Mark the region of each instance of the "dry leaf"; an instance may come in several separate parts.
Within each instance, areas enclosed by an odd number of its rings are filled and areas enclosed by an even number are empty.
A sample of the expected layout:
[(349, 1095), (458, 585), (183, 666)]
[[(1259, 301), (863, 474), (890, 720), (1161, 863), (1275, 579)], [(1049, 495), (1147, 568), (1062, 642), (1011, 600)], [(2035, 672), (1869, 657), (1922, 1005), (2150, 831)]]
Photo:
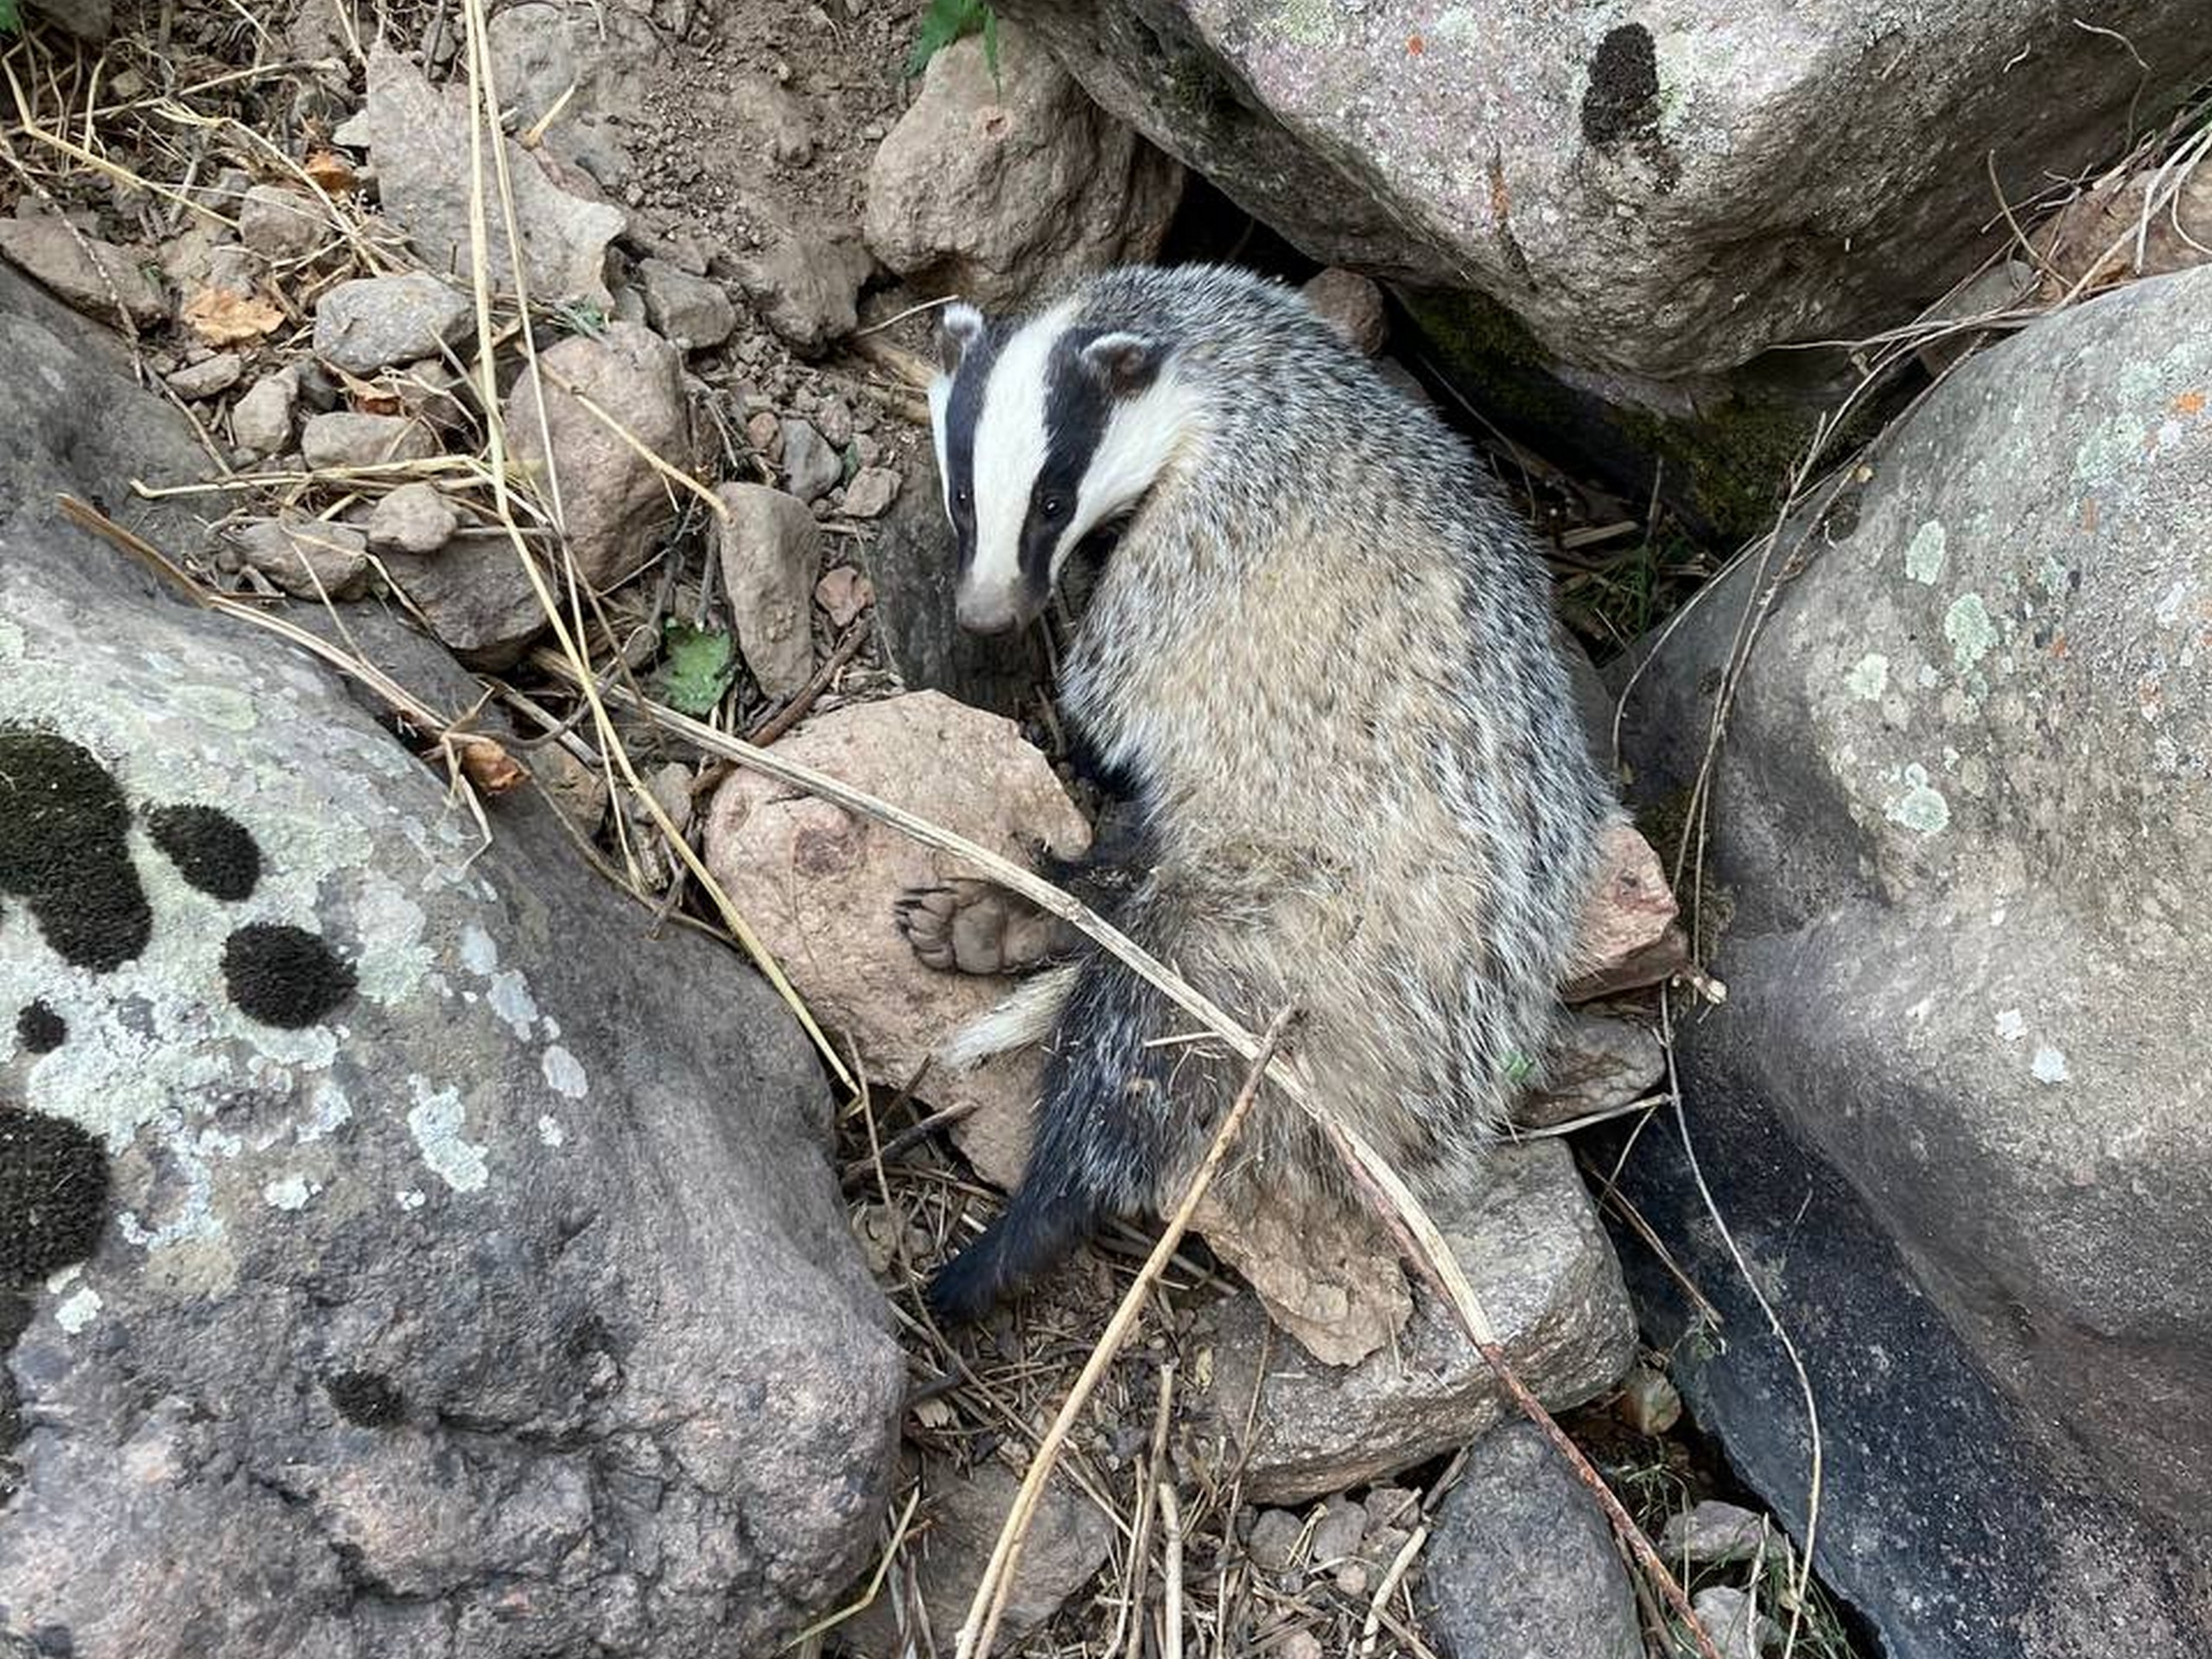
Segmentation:
[(358, 179), (351, 162), (334, 151), (324, 149), (309, 153), (302, 165), (302, 171), (328, 194), (336, 195), (352, 192), (357, 188)]
[[(2091, 288), (2168, 273), (2212, 261), (2212, 163), (2201, 162), (2177, 183), (2171, 178), (2160, 181), (2153, 171), (2137, 175), (2116, 189), (2095, 188), (2060, 209), (2036, 238), (2047, 247), (2045, 296), (2055, 298), (2094, 270)], [(2145, 217), (2145, 206), (2153, 182), (2161, 184), (2162, 205)]]
[(397, 415), (404, 412), (402, 398), (397, 391), (386, 386), (362, 379), (333, 365), (325, 365), (327, 370), (338, 377), (346, 391), (350, 406), (359, 412), (380, 415)]
[(527, 779), (529, 772), (497, 742), (487, 738), (454, 734), (449, 739), (465, 775), (476, 786), (494, 798), (512, 791)]
[(183, 308), (184, 321), (211, 346), (224, 346), (250, 342), (264, 338), (285, 322), (285, 313), (272, 302), (256, 295), (240, 296), (226, 289), (210, 287), (193, 297)]

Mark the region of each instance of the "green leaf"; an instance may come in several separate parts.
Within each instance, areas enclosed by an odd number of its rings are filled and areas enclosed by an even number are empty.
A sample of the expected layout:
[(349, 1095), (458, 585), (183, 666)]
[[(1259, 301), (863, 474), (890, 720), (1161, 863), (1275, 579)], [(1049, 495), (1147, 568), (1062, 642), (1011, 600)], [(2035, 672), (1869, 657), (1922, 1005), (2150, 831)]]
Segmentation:
[(695, 718), (705, 719), (712, 714), (736, 675), (734, 645), (728, 632), (698, 629), (674, 619), (664, 625), (664, 640), (668, 655), (663, 670), (663, 695), (671, 708)]
[(1000, 70), (998, 16), (995, 8), (988, 4), (983, 4), (982, 37), (983, 48), (987, 66), (994, 83), (995, 89), (1002, 94)]
[(20, 18), (17, 0), (0, 0), (0, 34), (13, 35), (20, 31)]
[(940, 49), (979, 29), (984, 30), (986, 57), (996, 80), (996, 16), (987, 0), (930, 0), (921, 19), (906, 67), (909, 77), (920, 74)]

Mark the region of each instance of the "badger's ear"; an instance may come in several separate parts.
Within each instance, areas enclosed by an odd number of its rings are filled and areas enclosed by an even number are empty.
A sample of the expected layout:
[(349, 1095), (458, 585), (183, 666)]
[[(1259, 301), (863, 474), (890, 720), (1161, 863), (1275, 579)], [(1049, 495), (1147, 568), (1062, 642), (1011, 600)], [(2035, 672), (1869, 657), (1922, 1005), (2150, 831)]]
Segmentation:
[(939, 359), (944, 373), (956, 374), (969, 348), (983, 335), (987, 326), (984, 317), (974, 306), (961, 302), (944, 307), (940, 315), (938, 340)]
[(1161, 344), (1147, 337), (1129, 332), (1113, 332), (1100, 336), (1082, 348), (1081, 358), (1086, 368), (1097, 377), (1109, 394), (1116, 398), (1132, 396), (1148, 387), (1156, 377), (1166, 353)]

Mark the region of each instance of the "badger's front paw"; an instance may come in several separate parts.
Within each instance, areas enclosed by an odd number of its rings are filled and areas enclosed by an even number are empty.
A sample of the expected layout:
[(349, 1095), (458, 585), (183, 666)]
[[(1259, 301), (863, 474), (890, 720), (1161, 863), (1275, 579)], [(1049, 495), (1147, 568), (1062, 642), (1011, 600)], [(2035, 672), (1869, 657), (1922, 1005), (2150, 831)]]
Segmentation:
[(976, 975), (1002, 975), (1035, 965), (1051, 954), (1060, 935), (1057, 919), (1002, 887), (978, 880), (956, 879), (943, 884), (908, 889), (893, 908), (898, 927), (920, 960), (932, 969)]

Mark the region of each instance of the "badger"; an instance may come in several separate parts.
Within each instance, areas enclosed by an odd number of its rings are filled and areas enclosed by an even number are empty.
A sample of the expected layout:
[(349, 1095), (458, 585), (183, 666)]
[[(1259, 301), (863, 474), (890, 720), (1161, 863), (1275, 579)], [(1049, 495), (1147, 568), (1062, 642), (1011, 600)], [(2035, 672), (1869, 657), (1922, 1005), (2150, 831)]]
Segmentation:
[[(1479, 1179), (1479, 1159), (1542, 1055), (1601, 830), (1618, 809), (1586, 752), (1554, 639), (1545, 571), (1529, 536), (1470, 449), (1434, 413), (1352, 352), (1292, 289), (1217, 265), (1111, 270), (1024, 319), (993, 321), (963, 303), (944, 310), (930, 407), (945, 508), (957, 547), (957, 620), (983, 634), (1035, 622), (1071, 568), (1094, 575), (1060, 667), (1060, 709), (1077, 747), (1115, 788), (1116, 805), (1084, 859), (1045, 868), (1251, 1029), (1287, 1004), (1300, 1010), (1297, 1060), (1307, 1088), (1419, 1185)], [(1115, 1217), (1159, 1210), (1180, 1196), (1242, 1080), (1243, 1066), (1126, 965), (999, 887), (969, 880), (906, 893), (898, 920), (922, 959), (941, 968), (1035, 971), (945, 1052), (962, 1065), (1042, 1039), (1047, 1055), (1028, 1166), (1005, 1211), (933, 1278), (927, 1300), (948, 1322), (973, 1320)], [(1352, 1203), (1348, 1182), (1310, 1117), (1266, 1090), (1219, 1180), (1270, 1183), (1293, 1205)]]

